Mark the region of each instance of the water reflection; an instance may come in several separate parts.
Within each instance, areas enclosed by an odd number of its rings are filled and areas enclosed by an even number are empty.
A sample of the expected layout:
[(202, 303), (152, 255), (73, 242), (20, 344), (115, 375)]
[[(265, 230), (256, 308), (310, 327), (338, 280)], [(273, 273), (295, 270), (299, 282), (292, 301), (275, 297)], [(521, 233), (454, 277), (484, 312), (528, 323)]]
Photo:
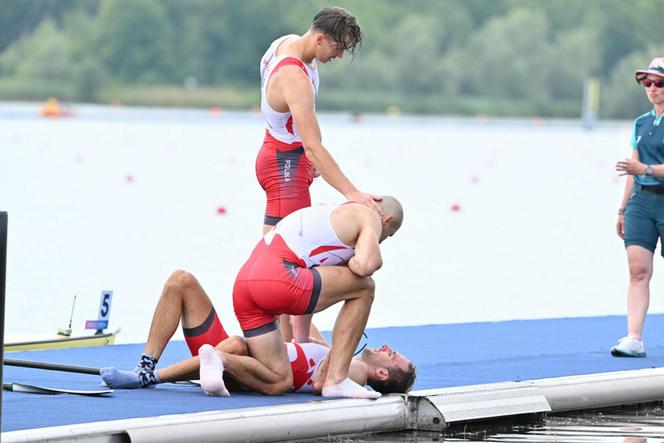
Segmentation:
[(526, 442), (592, 443), (597, 442), (644, 443), (664, 442), (664, 408), (661, 402), (644, 405), (540, 416), (520, 417), (509, 421), (473, 423), (449, 428), (444, 433), (422, 432), (407, 432), (347, 437), (327, 438), (310, 441), (323, 442), (442, 442), (474, 441), (503, 442), (511, 441)]

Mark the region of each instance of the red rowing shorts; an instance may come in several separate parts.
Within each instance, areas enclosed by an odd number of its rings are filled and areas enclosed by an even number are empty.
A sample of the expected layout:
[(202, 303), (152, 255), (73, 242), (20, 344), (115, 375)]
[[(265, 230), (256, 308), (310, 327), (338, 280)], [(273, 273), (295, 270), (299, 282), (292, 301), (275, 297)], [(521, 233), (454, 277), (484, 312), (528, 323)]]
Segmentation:
[(266, 131), (265, 138), (257, 156), (255, 165), (256, 175), (261, 186), (265, 190), (267, 199), (264, 224), (269, 225), (274, 225), (285, 216), (297, 210), (311, 205), (311, 200), (309, 188), (313, 180), (313, 166), (305, 154), (304, 149), (300, 143), (289, 144), (278, 141)]
[(200, 347), (204, 344), (215, 346), (222, 341), (229, 337), (224, 329), (213, 307), (210, 314), (204, 323), (194, 328), (183, 328), (184, 337), (192, 355), (192, 356), (196, 356)]
[(287, 246), (279, 235), (275, 235), (269, 246), (262, 239), (255, 248), (249, 259), (242, 267), (235, 281), (233, 292), (233, 301), (235, 313), (245, 337), (253, 337), (276, 330), (276, 318), (281, 314), (299, 315), (312, 313), (317, 303), (321, 288), (321, 278), (316, 268), (307, 269), (304, 264)]

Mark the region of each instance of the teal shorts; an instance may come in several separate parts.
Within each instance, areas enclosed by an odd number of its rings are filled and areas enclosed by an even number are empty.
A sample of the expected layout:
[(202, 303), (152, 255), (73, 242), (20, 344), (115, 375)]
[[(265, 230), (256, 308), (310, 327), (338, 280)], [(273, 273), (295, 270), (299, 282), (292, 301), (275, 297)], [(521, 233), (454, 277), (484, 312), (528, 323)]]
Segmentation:
[[(624, 224), (624, 241), (625, 247), (633, 245), (639, 245), (649, 250), (654, 253), (659, 239), (664, 242), (664, 193), (658, 194), (641, 189), (635, 184), (635, 191), (630, 198), (625, 209)], [(664, 247), (661, 252), (664, 257)]]

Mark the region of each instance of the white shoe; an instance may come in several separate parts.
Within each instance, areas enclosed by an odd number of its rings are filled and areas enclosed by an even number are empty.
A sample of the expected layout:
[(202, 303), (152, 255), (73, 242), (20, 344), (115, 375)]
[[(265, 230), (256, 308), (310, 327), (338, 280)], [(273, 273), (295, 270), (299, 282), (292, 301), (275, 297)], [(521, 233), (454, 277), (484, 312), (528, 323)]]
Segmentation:
[(631, 357), (642, 358), (646, 356), (645, 349), (642, 340), (629, 336), (627, 336), (620, 339), (617, 345), (611, 348), (611, 354), (615, 357)]

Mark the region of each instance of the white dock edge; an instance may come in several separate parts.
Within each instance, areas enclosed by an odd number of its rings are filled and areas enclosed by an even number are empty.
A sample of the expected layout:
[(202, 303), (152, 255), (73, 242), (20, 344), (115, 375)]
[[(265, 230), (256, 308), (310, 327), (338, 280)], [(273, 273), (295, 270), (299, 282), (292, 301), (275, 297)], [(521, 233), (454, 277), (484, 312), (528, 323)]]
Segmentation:
[(664, 400), (664, 368), (650, 368), (644, 369), (542, 379), (520, 382), (497, 383), (411, 392), (409, 396), (418, 398), (417, 402), (415, 423), (416, 429), (431, 430), (439, 430), (453, 423), (504, 417), (514, 415), (591, 409)]
[(257, 442), (308, 439), (327, 436), (411, 430), (441, 431), (451, 424), (484, 419), (494, 419), (516, 415), (589, 409), (664, 400), (664, 368), (646, 369), (544, 379), (520, 382), (497, 383), (430, 390), (414, 391), (407, 396), (395, 395), (385, 396), (377, 400), (332, 400), (264, 407), (140, 418), (6, 432), (1, 435), (3, 442), (61, 441), (94, 442), (109, 442), (238, 441)]
[(67, 441), (88, 442), (179, 442), (186, 441), (207, 442), (230, 441), (266, 442), (314, 438), (328, 435), (369, 433), (404, 430), (409, 427), (410, 412), (405, 396), (395, 395), (373, 400), (335, 400), (264, 407), (161, 416), (43, 428), (2, 433), (2, 442), (31, 442), (38, 441), (61, 442)]
[(658, 401), (664, 400), (664, 368), (650, 368), (637, 370), (593, 374), (569, 377), (541, 379), (534, 381), (536, 385), (546, 397), (554, 412), (597, 408)]

